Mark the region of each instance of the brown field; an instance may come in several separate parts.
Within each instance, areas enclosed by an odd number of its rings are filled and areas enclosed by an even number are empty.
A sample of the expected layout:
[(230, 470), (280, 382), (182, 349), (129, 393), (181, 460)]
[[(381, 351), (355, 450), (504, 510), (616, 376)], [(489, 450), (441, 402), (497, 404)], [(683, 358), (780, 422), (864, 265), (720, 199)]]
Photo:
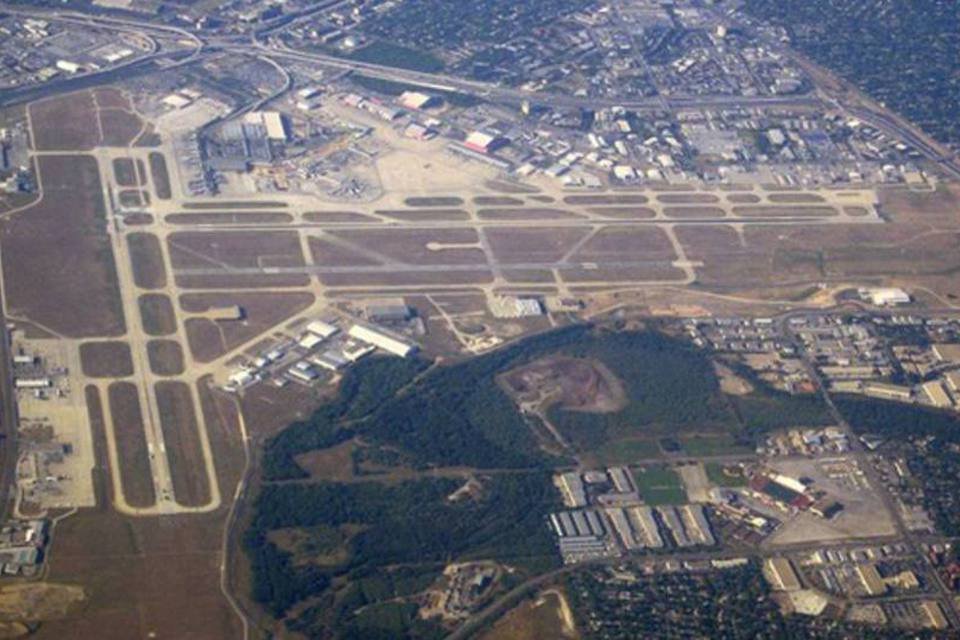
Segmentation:
[(420, 286), (445, 285), (475, 285), (488, 284), (493, 281), (493, 275), (489, 270), (477, 267), (477, 270), (463, 271), (446, 271), (442, 272), (430, 271), (379, 273), (337, 273), (321, 274), (320, 279), (325, 285), (333, 287), (374, 286), (378, 285), (416, 288)]
[(138, 232), (127, 235), (127, 239), (135, 284), (140, 288), (149, 289), (156, 289), (163, 288), (167, 282), (161, 247), (159, 241), (154, 234)]
[(125, 330), (120, 294), (110, 240), (105, 232), (106, 214), (96, 162), (89, 156), (40, 156), (37, 160), (43, 187), (43, 198), (32, 207), (14, 215), (3, 223), (1, 240), (4, 257), (3, 275), (7, 307), (10, 315), (21, 316), (66, 336), (75, 337), (110, 336), (122, 334)]
[(108, 388), (109, 405), (113, 421), (113, 430), (116, 438), (124, 496), (129, 504), (136, 507), (145, 507), (153, 505), (156, 500), (142, 415), (136, 386), (128, 382), (113, 382)]
[(357, 230), (330, 230), (326, 233), (331, 238), (346, 242), (364, 251), (382, 255), (386, 258), (400, 263), (415, 264), (486, 264), (486, 258), (481, 248), (456, 246), (449, 248), (441, 248), (445, 245), (475, 245), (480, 241), (475, 229), (359, 229)]
[(184, 371), (184, 361), (182, 348), (176, 340), (150, 340), (147, 345), (148, 358), (151, 370), (155, 375), (168, 376), (181, 375)]
[(549, 208), (532, 208), (499, 208), (479, 209), (477, 212), (478, 217), (485, 220), (535, 220), (558, 219), (567, 219), (582, 218), (583, 216), (574, 212), (565, 210)]
[(204, 210), (228, 210), (235, 209), (239, 210), (254, 209), (259, 209), (286, 208), (288, 204), (282, 201), (224, 201), (204, 202), (187, 202), (183, 203), (183, 207), (187, 209)]
[(546, 195), (531, 195), (527, 196), (527, 200), (533, 202), (549, 204), (549, 203), (553, 203), (557, 200), (554, 197)]
[(676, 218), (712, 218), (723, 217), (727, 214), (724, 210), (718, 207), (704, 206), (669, 206), (664, 208), (664, 213), (667, 217)]
[(768, 195), (769, 201), (775, 203), (821, 203), (826, 201), (821, 195), (811, 193), (795, 193), (787, 192), (785, 193), (772, 193)]
[(420, 210), (375, 210), (377, 214), (397, 220), (414, 222), (425, 221), (460, 221), (469, 219), (469, 212), (459, 209), (422, 209)]
[[(124, 640), (154, 636), (159, 638), (210, 639), (242, 637), (239, 621), (220, 592), (220, 545), (226, 506), (215, 513), (185, 517), (126, 518), (113, 511), (110, 505), (111, 484), (109, 477), (102, 421), (94, 423), (96, 466), (93, 471), (98, 507), (82, 510), (58, 523), (56, 549), (46, 560), (50, 580), (83, 586), (89, 599), (61, 620), (44, 621), (32, 637), (42, 640)], [(224, 492), (232, 494), (243, 460), (231, 401), (213, 397), (204, 390), (201, 398)]]
[(299, 287), (303, 287), (309, 284), (311, 276), (296, 274), (233, 275), (227, 274), (218, 275), (175, 275), (175, 281), (178, 286), (185, 289), (261, 289)]
[(648, 226), (618, 226), (601, 228), (573, 255), (572, 260), (587, 262), (648, 261), (676, 260), (676, 256), (672, 244), (664, 231), (656, 227)]
[(493, 627), (479, 636), (477, 640), (575, 640), (580, 637), (575, 628), (568, 609), (555, 592), (541, 594), (537, 599), (528, 599), (510, 611), (502, 618), (495, 623)]
[(140, 132), (143, 124), (140, 118), (135, 114), (129, 111), (114, 108), (101, 108), (98, 113), (103, 131), (102, 144), (106, 146), (125, 147), (131, 144)]
[(151, 152), (148, 157), (152, 181), (156, 197), (164, 201), (170, 199), (172, 195), (169, 175), (165, 159), (162, 153), (158, 152)]
[(657, 200), (661, 203), (666, 204), (709, 204), (719, 202), (719, 197), (713, 194), (701, 193), (685, 193), (683, 194), (660, 194), (656, 196)]
[(154, 219), (152, 215), (148, 213), (137, 212), (124, 216), (123, 221), (125, 225), (132, 226), (138, 226), (149, 225), (153, 223)]
[(404, 200), (405, 205), (411, 207), (454, 207), (461, 206), (465, 203), (461, 198), (450, 196), (434, 196), (430, 197), (409, 197)]
[(586, 209), (589, 213), (613, 219), (648, 219), (656, 217), (656, 212), (652, 209), (644, 207), (590, 207)]
[(172, 477), (175, 498), (178, 503), (187, 506), (200, 506), (210, 501), (210, 490), (200, 443), (199, 426), (194, 410), (190, 387), (182, 382), (158, 382), (155, 386), (156, 401)]
[(785, 206), (781, 207), (773, 206), (737, 206), (733, 208), (733, 212), (737, 215), (745, 217), (771, 217), (808, 216), (825, 217), (837, 215), (837, 210), (829, 206)]
[(31, 103), (28, 108), (35, 147), (36, 151), (83, 151), (92, 149), (101, 142), (97, 120), (96, 105), (90, 91), (81, 91)]
[(566, 410), (596, 413), (609, 413), (619, 411), (625, 407), (628, 399), (623, 383), (605, 366), (598, 361), (562, 356), (549, 356), (505, 373), (498, 377), (502, 385), (517, 402), (542, 402), (544, 407), (557, 404)]
[(517, 269), (511, 270), (505, 270), (501, 272), (502, 275), (507, 282), (514, 283), (523, 283), (527, 282), (544, 283), (552, 283), (556, 281), (552, 271), (545, 270)]
[(133, 375), (133, 366), (130, 348), (128, 343), (119, 341), (107, 341), (103, 342), (88, 342), (80, 345), (81, 368), (85, 376), (96, 378), (120, 378)]
[(564, 203), (572, 205), (628, 205), (643, 204), (648, 202), (648, 198), (640, 194), (593, 194), (589, 195), (572, 195), (564, 197)]
[(123, 190), (118, 193), (118, 203), (123, 207), (139, 207), (144, 205), (140, 190), (129, 189)]
[(138, 179), (136, 167), (133, 159), (129, 158), (115, 158), (112, 163), (115, 181), (120, 186), (125, 186), (129, 187), (138, 186)]
[(736, 230), (729, 226), (711, 225), (688, 225), (675, 228), (676, 234), (690, 260), (699, 260), (704, 262), (704, 266), (697, 268), (698, 281), (707, 284), (713, 284), (738, 282), (748, 285), (753, 285), (764, 281), (771, 276), (771, 254), (761, 247), (742, 244)]
[(97, 104), (102, 108), (107, 108), (128, 110), (132, 109), (130, 103), (122, 91), (114, 87), (98, 87), (93, 90)]
[(520, 199), (507, 196), (478, 196), (473, 198), (473, 203), (479, 206), (524, 206), (524, 201)]
[(302, 215), (303, 219), (309, 222), (332, 222), (355, 223), (374, 223), (379, 222), (375, 217), (360, 213), (345, 211), (319, 211), (315, 212), (307, 212)]
[(315, 265), (328, 266), (357, 266), (383, 264), (383, 259), (365, 253), (357, 247), (344, 246), (328, 239), (316, 237), (308, 237), (308, 243), (310, 248), (312, 261)]
[(484, 184), (489, 189), (495, 192), (509, 194), (527, 194), (536, 193), (540, 190), (534, 187), (520, 183), (502, 180), (487, 180)]
[(147, 122), (147, 124), (140, 136), (133, 142), (134, 146), (144, 148), (154, 148), (159, 146), (162, 142), (162, 137), (156, 132), (153, 124)]
[(575, 268), (565, 268), (561, 271), (563, 279), (569, 283), (587, 284), (593, 282), (599, 283), (608, 282), (654, 281), (659, 282), (682, 282), (684, 278), (684, 273), (681, 269), (674, 267), (667, 262), (651, 262), (646, 264), (626, 266), (605, 266), (601, 264), (597, 269)]
[(183, 231), (171, 234), (168, 239), (171, 260), (175, 269), (242, 267), (294, 267), (305, 265), (298, 235), (292, 231), (253, 231), (219, 232)]
[(287, 213), (275, 212), (224, 213), (212, 213), (175, 213), (164, 216), (164, 220), (171, 224), (253, 224), (288, 223), (293, 221), (293, 217)]
[(310, 306), (315, 298), (311, 293), (188, 293), (180, 297), (181, 308), (188, 313), (201, 313), (209, 309), (231, 305), (238, 305), (245, 311), (243, 320), (215, 321), (204, 318), (189, 318), (185, 323), (189, 347), (195, 359), (201, 362), (209, 362), (252, 339)]
[(760, 197), (749, 193), (731, 193), (726, 196), (728, 202), (736, 204), (753, 204), (761, 202)]
[(152, 336), (165, 336), (176, 332), (176, 319), (174, 310), (169, 297), (163, 294), (145, 294), (137, 298), (144, 332)]
[(559, 261), (567, 251), (573, 248), (574, 244), (589, 232), (588, 228), (555, 227), (538, 229), (534, 228), (521, 228), (495, 227), (484, 230), (494, 254), (499, 262), (508, 263), (540, 262), (549, 263)]

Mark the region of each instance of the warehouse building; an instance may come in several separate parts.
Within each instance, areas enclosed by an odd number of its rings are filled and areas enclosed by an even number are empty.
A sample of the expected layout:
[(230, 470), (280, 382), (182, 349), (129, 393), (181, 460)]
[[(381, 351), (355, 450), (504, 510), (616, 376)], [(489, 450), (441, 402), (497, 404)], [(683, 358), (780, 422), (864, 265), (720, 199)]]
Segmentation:
[(417, 345), (411, 343), (403, 338), (383, 329), (369, 327), (364, 325), (354, 324), (349, 331), (349, 335), (355, 339), (367, 343), (390, 353), (404, 358), (413, 355), (417, 350)]

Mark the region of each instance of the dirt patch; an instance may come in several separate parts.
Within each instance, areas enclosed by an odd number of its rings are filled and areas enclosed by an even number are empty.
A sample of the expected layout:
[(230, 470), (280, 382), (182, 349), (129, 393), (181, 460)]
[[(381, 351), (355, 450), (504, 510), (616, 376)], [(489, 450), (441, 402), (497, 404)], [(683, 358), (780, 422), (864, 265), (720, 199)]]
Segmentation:
[(731, 395), (742, 396), (751, 393), (754, 389), (753, 385), (747, 380), (739, 376), (729, 367), (719, 362), (713, 361), (713, 368), (718, 378), (721, 392)]
[(96, 378), (120, 378), (133, 375), (133, 366), (130, 347), (127, 342), (113, 341), (91, 342), (81, 344), (79, 349), (82, 369), (85, 376)]
[(138, 186), (139, 182), (138, 179), (136, 166), (132, 158), (116, 158), (112, 161), (112, 165), (115, 181), (120, 186), (129, 187)]
[(150, 340), (147, 345), (148, 358), (151, 370), (155, 375), (166, 376), (172, 376), (181, 375), (184, 371), (184, 365), (183, 350), (179, 343), (173, 340)]
[(499, 380), (510, 395), (521, 405), (531, 405), (541, 409), (558, 404), (566, 410), (597, 413), (614, 413), (624, 408), (628, 400), (623, 383), (600, 361), (558, 356), (552, 356), (500, 375)]
[(84, 591), (80, 586), (45, 582), (9, 584), (0, 587), (0, 621), (9, 622), (21, 621), (32, 622), (61, 618), (85, 599)]
[(255, 212), (233, 213), (176, 213), (163, 216), (166, 222), (172, 224), (276, 224), (293, 222), (293, 217), (289, 214), (278, 212)]
[(178, 503), (187, 506), (199, 506), (209, 502), (210, 496), (205, 464), (200, 443), (199, 427), (195, 413), (190, 387), (182, 382), (160, 382), (155, 385), (155, 394), (173, 483), (175, 498)]
[(580, 637), (576, 630), (573, 617), (563, 595), (556, 591), (543, 592), (538, 598), (528, 600), (511, 610), (490, 629), (479, 636), (479, 640), (539, 640), (549, 638), (553, 640), (575, 640)]
[(145, 507), (153, 505), (156, 499), (142, 414), (136, 385), (126, 382), (114, 382), (108, 388), (109, 405), (113, 421), (113, 430), (116, 440), (123, 494), (127, 502), (133, 507)]
[(103, 133), (102, 144), (106, 146), (119, 147), (126, 147), (134, 141), (140, 132), (143, 124), (140, 118), (135, 114), (126, 110), (114, 108), (102, 108), (98, 111)]
[(148, 335), (155, 336), (169, 335), (176, 332), (176, 319), (174, 310), (169, 297), (163, 294), (146, 294), (139, 297), (138, 303), (143, 329)]
[(311, 479), (332, 482), (349, 482), (356, 478), (354, 471), (353, 454), (358, 448), (357, 440), (350, 440), (332, 447), (315, 450), (296, 456), (296, 462), (306, 472), (310, 475)]
[(212, 308), (239, 305), (243, 312), (242, 320), (215, 321), (203, 318), (189, 318), (185, 323), (189, 347), (194, 358), (200, 362), (209, 362), (249, 341), (307, 308), (314, 302), (315, 297), (309, 293), (192, 293), (180, 296), (180, 307), (187, 313), (202, 313)]
[(3, 275), (9, 315), (21, 316), (69, 337), (110, 336), (124, 334), (125, 326), (112, 248), (106, 232), (106, 213), (97, 164), (91, 156), (57, 156), (36, 157), (43, 188), (43, 198), (30, 208), (13, 215), (2, 225)]
[(158, 152), (151, 152), (148, 157), (152, 181), (155, 194), (159, 199), (166, 200), (170, 199), (172, 195), (169, 175), (166, 162), (162, 153)]
[(409, 197), (404, 200), (404, 204), (410, 207), (454, 207), (461, 206), (465, 203), (461, 198), (448, 196), (444, 197), (440, 196), (432, 197)]
[(92, 149), (101, 143), (95, 103), (92, 95), (88, 90), (55, 97), (32, 103), (28, 106), (35, 150), (41, 151), (83, 151)]
[(156, 235), (140, 232), (128, 234), (127, 239), (135, 284), (140, 288), (149, 289), (156, 289), (163, 288), (167, 282), (161, 247)]

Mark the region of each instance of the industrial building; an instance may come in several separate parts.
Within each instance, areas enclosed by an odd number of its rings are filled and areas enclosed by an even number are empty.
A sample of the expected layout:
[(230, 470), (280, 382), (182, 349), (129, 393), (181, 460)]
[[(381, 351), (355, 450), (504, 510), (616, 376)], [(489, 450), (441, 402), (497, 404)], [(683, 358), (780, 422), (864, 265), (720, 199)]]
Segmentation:
[(349, 335), (355, 339), (374, 346), (390, 353), (404, 358), (412, 355), (418, 350), (416, 345), (399, 336), (381, 328), (375, 328), (355, 323), (349, 330)]

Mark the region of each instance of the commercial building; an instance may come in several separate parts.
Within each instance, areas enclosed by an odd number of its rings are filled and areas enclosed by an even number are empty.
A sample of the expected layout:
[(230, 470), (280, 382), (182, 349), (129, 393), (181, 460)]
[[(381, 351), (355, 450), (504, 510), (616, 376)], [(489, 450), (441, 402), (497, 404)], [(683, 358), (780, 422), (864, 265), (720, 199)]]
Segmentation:
[(930, 404), (938, 408), (950, 408), (954, 406), (953, 401), (944, 388), (942, 381), (938, 379), (927, 382), (921, 386), (924, 396)]
[(439, 98), (421, 92), (413, 91), (405, 91), (397, 99), (398, 104), (407, 109), (420, 110), (431, 108), (438, 106), (440, 102)]

